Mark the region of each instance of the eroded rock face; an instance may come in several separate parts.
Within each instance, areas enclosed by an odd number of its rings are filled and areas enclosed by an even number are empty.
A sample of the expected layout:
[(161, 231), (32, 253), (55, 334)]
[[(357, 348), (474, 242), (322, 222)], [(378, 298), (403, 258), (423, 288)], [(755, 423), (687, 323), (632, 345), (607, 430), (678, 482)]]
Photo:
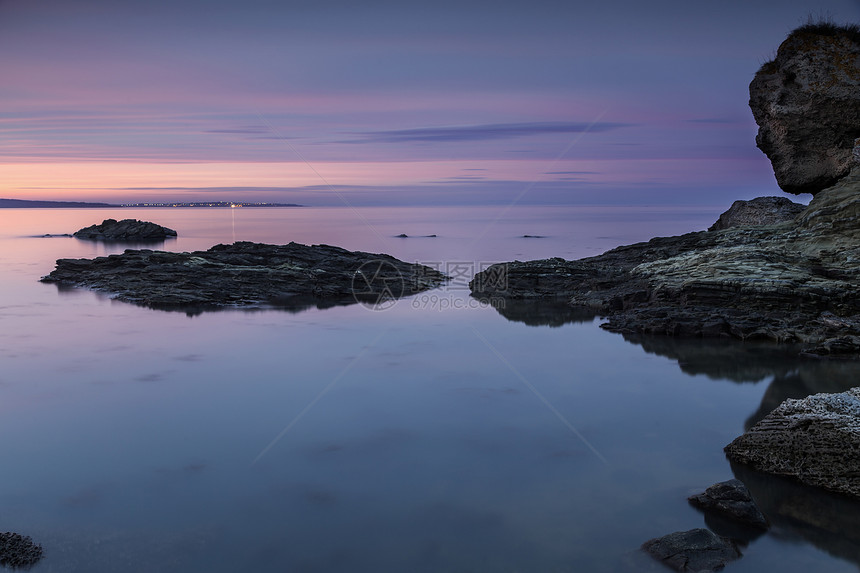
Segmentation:
[(429, 267), (404, 262), (387, 255), (348, 251), (337, 247), (322, 245), (309, 246), (296, 243), (285, 245), (271, 245), (247, 242), (238, 242), (231, 245), (217, 245), (206, 251), (178, 253), (149, 250), (127, 250), (122, 254), (92, 259), (59, 259), (55, 270), (40, 280), (66, 287), (83, 287), (112, 294), (116, 299), (157, 308), (183, 310), (189, 307), (260, 306), (272, 305), (292, 310), (361, 302), (373, 305), (383, 305), (401, 297), (436, 287), (447, 279), (443, 274)]
[(106, 219), (100, 224), (80, 229), (72, 235), (78, 238), (83, 239), (109, 241), (158, 241), (177, 236), (177, 231), (151, 222), (140, 221), (133, 219), (126, 219), (118, 221), (114, 219)]
[(728, 562), (738, 559), (742, 555), (734, 541), (721, 537), (706, 529), (700, 528), (687, 531), (674, 533), (647, 541), (643, 544), (642, 549), (656, 559), (672, 569), (681, 572), (709, 572), (722, 570)]
[(741, 200), (735, 201), (727, 211), (721, 214), (719, 218), (708, 230), (713, 231), (739, 226), (753, 226), (770, 225), (792, 220), (804, 210), (807, 206), (791, 201), (784, 197), (760, 197), (747, 201)]
[(860, 388), (853, 388), (845, 392), (830, 394), (816, 394), (800, 400), (787, 400), (750, 429), (727, 446), (724, 451), (730, 460), (770, 474), (790, 477), (802, 483), (860, 498)]
[(750, 108), (759, 127), (756, 143), (772, 162), (778, 184), (785, 191), (791, 193), (816, 193), (833, 185), (850, 172), (855, 139), (860, 137), (860, 44), (848, 33), (823, 33), (814, 26), (806, 26), (795, 31), (780, 45), (775, 59), (763, 65), (750, 84)]

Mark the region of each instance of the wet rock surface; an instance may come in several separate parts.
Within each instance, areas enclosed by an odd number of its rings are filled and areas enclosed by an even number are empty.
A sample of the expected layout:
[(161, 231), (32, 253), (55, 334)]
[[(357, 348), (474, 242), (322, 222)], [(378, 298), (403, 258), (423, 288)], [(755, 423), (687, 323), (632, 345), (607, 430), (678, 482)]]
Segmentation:
[(760, 197), (747, 201), (739, 200), (734, 202), (728, 210), (720, 215), (719, 219), (707, 230), (714, 231), (740, 226), (761, 225), (771, 225), (793, 220), (807, 207), (802, 204), (796, 203), (784, 197)]
[(120, 300), (156, 308), (182, 310), (188, 308), (201, 310), (230, 306), (248, 307), (267, 306), (299, 310), (315, 305), (320, 307), (361, 302), (374, 306), (392, 302), (398, 298), (439, 286), (447, 279), (443, 274), (429, 267), (404, 262), (387, 255), (348, 251), (338, 247), (323, 245), (308, 246), (296, 243), (285, 245), (271, 245), (247, 242), (239, 242), (229, 245), (217, 245), (206, 251), (175, 253), (145, 249), (127, 250), (122, 254), (92, 259), (59, 259), (54, 271), (40, 280), (64, 287), (82, 287), (108, 293)]
[(816, 394), (799, 400), (788, 399), (725, 448), (726, 455), (734, 463), (747, 465), (756, 470), (797, 480), (801, 483), (860, 498), (860, 388), (853, 388), (845, 392)]
[(31, 538), (14, 532), (4, 532), (0, 534), (0, 565), (12, 568), (26, 568), (34, 564), (40, 560), (44, 551), (41, 546), (33, 542)]
[(176, 231), (154, 223), (130, 219), (117, 220), (113, 219), (106, 219), (102, 223), (81, 229), (75, 232), (73, 236), (80, 239), (108, 241), (133, 241), (137, 242), (154, 241), (160, 241), (170, 237), (177, 237)]
[(728, 481), (717, 483), (706, 489), (706, 491), (688, 498), (690, 504), (704, 511), (714, 513), (744, 525), (760, 529), (765, 529), (769, 526), (767, 520), (756, 505), (745, 485), (739, 479), (733, 479)]
[(860, 45), (853, 31), (826, 24), (812, 24), (794, 30), (779, 47), (775, 59), (763, 65), (749, 85), (751, 111), (759, 127), (756, 143), (772, 162), (777, 181), (783, 190), (790, 193), (816, 193), (834, 184), (850, 172), (853, 143), (860, 135)]
[(708, 572), (722, 570), (727, 563), (741, 557), (741, 553), (736, 542), (717, 535), (707, 529), (700, 528), (687, 531), (672, 533), (662, 537), (649, 540), (642, 545), (642, 549), (656, 559), (672, 569), (681, 572)]

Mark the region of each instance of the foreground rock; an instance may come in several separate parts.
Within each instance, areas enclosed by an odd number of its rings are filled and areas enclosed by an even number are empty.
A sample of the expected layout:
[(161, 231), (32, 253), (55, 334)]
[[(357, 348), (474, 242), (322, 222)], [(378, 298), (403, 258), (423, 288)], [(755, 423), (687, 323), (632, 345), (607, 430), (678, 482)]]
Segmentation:
[(80, 229), (73, 236), (82, 239), (109, 241), (158, 241), (177, 236), (176, 231), (151, 222), (140, 221), (133, 219), (126, 219), (118, 221), (114, 219), (106, 219), (100, 224)]
[(734, 541), (721, 537), (706, 529), (700, 528), (687, 531), (674, 533), (647, 541), (643, 544), (642, 549), (669, 567), (680, 572), (709, 572), (722, 570), (728, 562), (738, 559), (742, 555)]
[(860, 498), (860, 388), (854, 388), (845, 392), (832, 394), (816, 394), (800, 400), (787, 400), (724, 449), (731, 461), (771, 474), (789, 477), (805, 484)]
[(816, 193), (834, 184), (849, 173), (851, 166), (851, 155), (855, 139), (860, 137), (860, 32), (854, 27), (841, 27), (822, 23), (804, 26), (792, 32), (779, 47), (775, 59), (763, 65), (751, 83), (749, 104), (759, 128), (756, 143), (772, 162), (778, 184), (789, 193)]
[(323, 245), (309, 246), (293, 243), (286, 245), (271, 245), (247, 242), (238, 242), (231, 245), (218, 245), (206, 251), (179, 253), (148, 250), (126, 250), (123, 254), (91, 259), (59, 259), (55, 270), (40, 280), (62, 286), (83, 287), (112, 294), (116, 299), (157, 308), (170, 308), (274, 305), (282, 308), (299, 310), (313, 306), (327, 306), (360, 302), (376, 307), (390, 303), (398, 298), (439, 286), (447, 277), (430, 267), (403, 262), (387, 255), (348, 251), (341, 248)]
[(739, 226), (762, 225), (771, 225), (793, 220), (805, 209), (805, 205), (793, 202), (783, 197), (760, 197), (747, 201), (739, 200), (734, 202), (728, 211), (721, 214), (719, 218), (708, 230), (715, 231)]
[(702, 493), (687, 498), (691, 505), (707, 512), (711, 512), (750, 527), (762, 529), (767, 529), (768, 523), (765, 517), (757, 507), (745, 485), (739, 480), (733, 479), (728, 481), (715, 484)]
[(0, 565), (12, 568), (25, 568), (31, 566), (41, 559), (43, 551), (41, 546), (34, 543), (30, 537), (21, 535), (13, 532), (4, 532), (0, 534)]

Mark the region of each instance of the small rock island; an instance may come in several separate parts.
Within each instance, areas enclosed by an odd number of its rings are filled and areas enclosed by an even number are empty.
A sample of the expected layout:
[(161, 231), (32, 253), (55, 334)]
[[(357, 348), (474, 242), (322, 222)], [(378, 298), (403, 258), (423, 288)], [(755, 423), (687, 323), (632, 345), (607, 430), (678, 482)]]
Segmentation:
[(125, 219), (118, 221), (114, 219), (106, 219), (102, 223), (83, 228), (75, 232), (73, 236), (80, 239), (107, 241), (125, 241), (138, 242), (159, 241), (177, 236), (177, 231), (154, 223), (132, 219)]

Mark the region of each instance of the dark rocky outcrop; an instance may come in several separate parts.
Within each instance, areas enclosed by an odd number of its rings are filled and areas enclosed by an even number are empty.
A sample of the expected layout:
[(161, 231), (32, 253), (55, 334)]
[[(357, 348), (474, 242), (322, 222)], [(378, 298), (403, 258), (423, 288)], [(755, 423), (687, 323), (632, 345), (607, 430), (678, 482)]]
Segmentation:
[(647, 242), (616, 248), (602, 255), (574, 261), (556, 259), (498, 264), (478, 274), (470, 284), (474, 297), (554, 301), (563, 296), (572, 306), (588, 309), (608, 319), (603, 327), (616, 332), (712, 338), (716, 337), (801, 343), (809, 353), (832, 356), (856, 356), (860, 351), (860, 177), (853, 176), (817, 196), (795, 221), (774, 225), (733, 227), (721, 231), (691, 233), (676, 237), (655, 238)]
[(286, 245), (271, 245), (247, 242), (239, 242), (229, 245), (217, 245), (206, 251), (175, 253), (145, 249), (127, 250), (122, 254), (92, 259), (59, 259), (55, 270), (40, 280), (64, 287), (83, 287), (112, 294), (117, 299), (156, 308), (183, 310), (187, 308), (205, 309), (229, 306), (274, 306), (287, 309), (303, 309), (315, 303), (320, 307), (361, 302), (377, 308), (391, 303), (398, 298), (438, 286), (446, 280), (443, 274), (429, 267), (404, 262), (387, 255), (348, 251), (337, 247), (322, 245), (309, 246), (293, 243)]
[(860, 133), (860, 37), (855, 27), (842, 27), (823, 23), (804, 26), (791, 33), (778, 49), (775, 59), (763, 65), (750, 84), (750, 108), (759, 127), (756, 143), (772, 162), (778, 184), (785, 191), (791, 193), (816, 193), (834, 184), (850, 172), (852, 150)]
[(768, 525), (767, 520), (756, 505), (745, 485), (738, 478), (718, 483), (711, 486), (703, 493), (690, 496), (688, 500), (690, 504), (706, 512), (710, 512), (737, 522), (744, 525), (760, 529), (767, 529)]
[(791, 201), (784, 197), (760, 197), (747, 201), (741, 200), (735, 201), (727, 211), (721, 214), (719, 218), (708, 230), (713, 231), (725, 229), (732, 227), (756, 225), (770, 225), (792, 220), (804, 210), (807, 206)]
[(14, 532), (4, 532), (0, 534), (0, 565), (12, 568), (28, 568), (40, 560), (44, 551), (41, 546), (33, 542), (31, 538)]
[(108, 241), (131, 241), (136, 242), (161, 241), (167, 238), (178, 236), (176, 231), (151, 222), (140, 221), (133, 219), (126, 219), (118, 221), (114, 219), (106, 219), (102, 223), (81, 229), (74, 233), (74, 237), (81, 239)]
[(762, 204), (782, 201), (770, 199), (754, 200), (738, 207), (734, 223), (716, 222), (718, 230), (657, 238), (577, 261), (554, 259), (496, 264), (478, 274), (470, 284), (474, 297), (548, 300), (566, 297), (572, 306), (588, 309), (608, 319), (604, 326), (614, 332), (712, 338), (719, 337), (799, 343), (808, 354), (833, 357), (860, 357), (860, 149), (853, 147), (860, 131), (860, 63), (856, 29), (813, 24), (795, 31), (780, 48), (776, 60), (762, 67), (751, 86), (751, 106), (760, 126), (759, 143), (771, 159), (781, 185), (787, 190), (816, 192), (808, 207), (794, 217), (747, 217)]
[(800, 400), (787, 400), (724, 449), (730, 460), (770, 474), (789, 477), (802, 483), (860, 498), (860, 410), (860, 388), (854, 388), (845, 392), (830, 394), (816, 394)]
[(642, 545), (642, 549), (659, 561), (676, 571), (683, 572), (708, 572), (722, 570), (727, 563), (741, 557), (741, 553), (736, 542), (719, 536), (706, 529), (700, 528), (687, 531), (671, 533), (662, 537), (649, 540)]

